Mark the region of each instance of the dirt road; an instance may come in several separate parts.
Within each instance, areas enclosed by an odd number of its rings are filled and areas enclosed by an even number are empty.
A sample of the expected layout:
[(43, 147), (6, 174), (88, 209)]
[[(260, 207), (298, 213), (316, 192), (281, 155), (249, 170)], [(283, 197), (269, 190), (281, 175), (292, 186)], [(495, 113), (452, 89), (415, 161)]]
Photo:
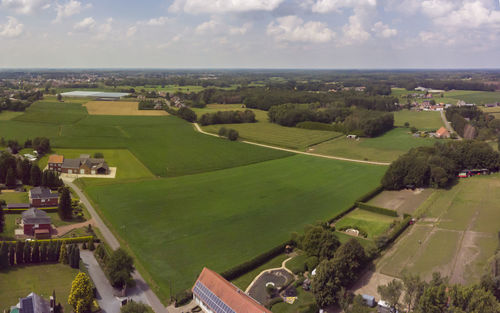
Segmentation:
[(455, 131), (451, 125), (451, 124), (447, 119), (444, 111), (440, 111), (441, 117), (446, 128), (450, 133), (455, 133), (460, 141), (461, 140), (464, 139)]

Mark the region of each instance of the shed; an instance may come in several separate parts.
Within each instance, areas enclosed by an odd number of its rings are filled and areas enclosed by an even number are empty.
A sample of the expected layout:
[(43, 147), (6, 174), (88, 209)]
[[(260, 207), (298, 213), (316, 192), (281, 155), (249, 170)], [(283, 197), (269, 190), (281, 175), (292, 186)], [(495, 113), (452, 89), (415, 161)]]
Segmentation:
[(370, 307), (374, 307), (376, 305), (375, 298), (373, 296), (364, 294), (363, 293), (362, 297), (365, 304)]

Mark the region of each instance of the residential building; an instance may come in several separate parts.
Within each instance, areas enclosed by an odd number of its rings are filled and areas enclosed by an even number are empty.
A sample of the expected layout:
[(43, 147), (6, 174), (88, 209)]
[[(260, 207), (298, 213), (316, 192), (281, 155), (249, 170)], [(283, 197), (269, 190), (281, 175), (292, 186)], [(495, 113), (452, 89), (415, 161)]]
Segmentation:
[(51, 217), (44, 211), (40, 210), (36, 208), (32, 208), (22, 213), (22, 222), (23, 234), (26, 236), (33, 236), (38, 239), (46, 238), (50, 239), (52, 230), (51, 221)]
[(39, 186), (41, 187), (35, 187), (30, 189), (29, 196), (29, 202), (32, 207), (53, 207), (58, 205), (59, 198), (59, 194), (57, 192), (53, 193), (48, 187)]
[(40, 296), (35, 293), (30, 293), (26, 298), (20, 298), (19, 302), (17, 305), (10, 308), (10, 313), (53, 313), (55, 309), (56, 305), (55, 293), (50, 297), (49, 301), (45, 300)]
[(207, 268), (204, 268), (198, 278), (192, 289), (194, 301), (204, 312), (211, 313), (271, 313), (271, 311), (267, 309), (241, 290), (215, 272)]
[(442, 127), (436, 131), (435, 136), (438, 138), (450, 138), (450, 134), (448, 130), (444, 127)]
[(64, 158), (64, 156), (60, 155), (50, 155), (48, 161), (48, 169), (54, 171), (61, 172), (61, 168), (63, 164)]
[(98, 175), (104, 175), (109, 174), (110, 170), (108, 165), (106, 161), (102, 158), (92, 158), (87, 154), (81, 154), (79, 158), (71, 159), (65, 158), (61, 155), (51, 155), (49, 158), (48, 165), (49, 169), (60, 173), (75, 174)]

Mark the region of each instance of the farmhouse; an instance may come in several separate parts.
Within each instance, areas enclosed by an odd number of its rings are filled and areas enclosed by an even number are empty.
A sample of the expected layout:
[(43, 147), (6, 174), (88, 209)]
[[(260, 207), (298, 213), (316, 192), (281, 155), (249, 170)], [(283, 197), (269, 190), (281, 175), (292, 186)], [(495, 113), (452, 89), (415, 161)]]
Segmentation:
[(446, 129), (445, 127), (441, 127), (441, 128), (437, 130), (435, 134), (437, 135), (434, 135), (438, 138), (450, 138), (450, 133)]
[(10, 308), (10, 313), (50, 313), (54, 312), (56, 306), (55, 295), (50, 297), (50, 300), (48, 301), (44, 299), (35, 293), (30, 293), (26, 298), (20, 298), (19, 302), (17, 305)]
[(213, 313), (271, 313), (271, 311), (265, 308), (252, 298), (218, 274), (208, 268), (204, 268), (198, 278), (192, 290), (194, 300), (204, 312)]
[(104, 159), (100, 158), (91, 158), (90, 155), (82, 154), (80, 158), (72, 159), (67, 159), (60, 155), (52, 155), (49, 157), (48, 166), (49, 169), (60, 173), (75, 174), (97, 175), (98, 174), (104, 175), (109, 174), (109, 167), (107, 163)]
[(22, 213), (22, 222), (23, 234), (27, 236), (33, 236), (40, 239), (43, 238), (50, 238), (51, 234), (51, 217), (47, 215), (47, 213), (41, 210), (34, 208), (32, 208)]
[(59, 194), (57, 193), (52, 193), (50, 189), (46, 187), (35, 187), (30, 190), (29, 195), (29, 202), (32, 207), (50, 207), (57, 206), (58, 202)]

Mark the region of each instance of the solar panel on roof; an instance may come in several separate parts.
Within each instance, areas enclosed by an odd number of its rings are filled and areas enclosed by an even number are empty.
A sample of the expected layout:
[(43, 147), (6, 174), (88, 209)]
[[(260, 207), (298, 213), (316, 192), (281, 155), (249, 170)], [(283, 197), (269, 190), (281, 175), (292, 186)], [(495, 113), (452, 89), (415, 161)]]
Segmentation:
[(218, 297), (199, 281), (197, 281), (193, 290), (193, 293), (199, 298), (210, 308), (215, 312), (220, 313), (237, 313), (227, 305)]
[(21, 310), (19, 310), (23, 313), (34, 313), (33, 308), (33, 299), (32, 297), (28, 297), (21, 300), (20, 306)]

